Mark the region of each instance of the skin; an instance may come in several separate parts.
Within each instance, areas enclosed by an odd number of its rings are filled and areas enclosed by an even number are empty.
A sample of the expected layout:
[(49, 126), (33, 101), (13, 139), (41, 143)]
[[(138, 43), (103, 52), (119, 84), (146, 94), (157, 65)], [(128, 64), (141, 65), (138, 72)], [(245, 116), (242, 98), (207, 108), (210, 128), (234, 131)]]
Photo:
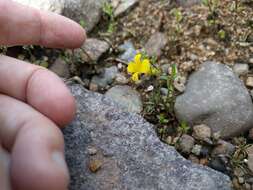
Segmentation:
[[(66, 125), (73, 119), (75, 112), (75, 101), (65, 85), (56, 75), (49, 71), (40, 67), (15, 59), (6, 56), (0, 55), (0, 190), (66, 190), (69, 182), (69, 176), (67, 167), (64, 158), (64, 143), (62, 134), (60, 128)], [(85, 40), (85, 31), (76, 23), (64, 17), (52, 13), (44, 12), (18, 4), (10, 0), (0, 0), (0, 12), (0, 44), (9, 46), (18, 45), (28, 45), (32, 44), (45, 46), (53, 48), (76, 48), (82, 45)]]

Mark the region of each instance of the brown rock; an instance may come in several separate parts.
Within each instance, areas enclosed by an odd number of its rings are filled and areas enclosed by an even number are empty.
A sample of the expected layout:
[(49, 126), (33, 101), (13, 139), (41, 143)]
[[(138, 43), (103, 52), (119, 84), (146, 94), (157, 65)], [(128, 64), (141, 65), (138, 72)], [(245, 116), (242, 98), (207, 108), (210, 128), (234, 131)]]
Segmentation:
[(69, 78), (70, 76), (69, 65), (63, 60), (59, 58), (50, 66), (50, 68), (49, 69), (56, 74), (61, 77), (65, 78)]
[(150, 56), (153, 56), (160, 57), (162, 53), (162, 51), (167, 43), (167, 38), (165, 34), (158, 32), (154, 34), (153, 34), (150, 38), (145, 46), (146, 53)]
[(98, 171), (101, 167), (102, 165), (102, 161), (100, 160), (91, 160), (89, 163), (89, 167), (90, 171), (94, 173)]

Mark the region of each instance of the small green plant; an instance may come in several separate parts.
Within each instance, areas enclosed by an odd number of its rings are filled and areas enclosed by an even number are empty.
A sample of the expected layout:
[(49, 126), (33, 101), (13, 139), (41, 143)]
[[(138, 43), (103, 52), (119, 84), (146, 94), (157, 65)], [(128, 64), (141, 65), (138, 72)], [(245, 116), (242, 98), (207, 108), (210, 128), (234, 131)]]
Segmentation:
[(164, 114), (161, 114), (157, 116), (158, 119), (160, 124), (163, 125), (170, 123), (169, 122), (169, 121)]
[(102, 9), (105, 15), (108, 16), (109, 20), (109, 25), (107, 31), (109, 33), (113, 33), (115, 30), (117, 24), (116, 21), (114, 14), (114, 9), (111, 3), (105, 2), (103, 5)]
[(234, 153), (231, 157), (230, 159), (230, 163), (232, 167), (232, 168), (236, 169), (236, 168), (240, 170), (245, 174), (250, 173), (250, 172), (247, 165), (247, 159), (248, 155), (247, 150), (250, 146), (252, 146), (251, 144), (247, 144), (247, 142), (245, 138), (243, 137), (237, 137), (239, 138), (235, 138), (234, 141), (236, 145), (236, 149)]
[(174, 85), (174, 83), (178, 75), (177, 67), (176, 64), (172, 64), (171, 69), (171, 74), (167, 76), (162, 76), (162, 78), (160, 79), (166, 80), (167, 87), (168, 91), (166, 101), (166, 106), (169, 112), (172, 112), (173, 108), (174, 110), (174, 105), (176, 96), (175, 92), (176, 92)]
[(218, 35), (219, 39), (224, 40), (225, 40), (226, 36), (226, 32), (224, 30), (220, 30), (218, 33)]
[(84, 28), (86, 27), (86, 22), (84, 20), (80, 20), (79, 24)]
[(178, 127), (177, 130), (180, 135), (185, 134), (187, 134), (189, 132), (190, 128), (187, 123), (188, 122), (182, 121)]
[(176, 33), (181, 33), (182, 29), (181, 28), (181, 24), (179, 23), (181, 23), (183, 19), (183, 15), (180, 9), (175, 8), (175, 9), (172, 10), (172, 14), (174, 15), (176, 22)]
[(208, 20), (208, 24), (211, 25), (215, 24), (216, 22), (216, 20), (218, 16), (218, 12), (217, 10), (219, 6), (219, 0), (202, 0), (202, 4), (208, 7), (209, 11), (209, 14), (207, 20)]
[(202, 0), (202, 4), (208, 7), (209, 8), (209, 12), (211, 13), (215, 12), (219, 5), (219, 0)]

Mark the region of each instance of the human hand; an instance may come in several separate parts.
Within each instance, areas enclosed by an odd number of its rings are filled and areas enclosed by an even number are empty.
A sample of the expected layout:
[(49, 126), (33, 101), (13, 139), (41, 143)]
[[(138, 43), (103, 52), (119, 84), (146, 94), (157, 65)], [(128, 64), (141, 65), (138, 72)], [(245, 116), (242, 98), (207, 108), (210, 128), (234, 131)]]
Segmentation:
[[(64, 158), (64, 145), (62, 133), (56, 125), (63, 127), (73, 119), (75, 111), (75, 102), (73, 97), (63, 83), (57, 76), (43, 68), (20, 61), (6, 56), (0, 55), (0, 190), (66, 190), (68, 185), (69, 177), (67, 168)], [(68, 19), (58, 15), (44, 12), (15, 3), (10, 0), (0, 0), (0, 45), (26, 45), (31, 44), (40, 45), (57, 48), (73, 48), (81, 46), (85, 39), (85, 31), (77, 24)]]

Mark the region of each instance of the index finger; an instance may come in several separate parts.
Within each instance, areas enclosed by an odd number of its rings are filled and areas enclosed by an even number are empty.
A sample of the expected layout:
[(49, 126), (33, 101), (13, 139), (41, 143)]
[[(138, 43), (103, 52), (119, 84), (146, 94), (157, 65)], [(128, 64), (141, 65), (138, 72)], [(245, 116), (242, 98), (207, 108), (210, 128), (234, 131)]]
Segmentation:
[(11, 0), (0, 0), (0, 45), (40, 45), (55, 48), (73, 48), (80, 47), (83, 43), (85, 39), (85, 32), (83, 28), (78, 24), (71, 20), (60, 15), (48, 12), (38, 10), (34, 8), (25, 6), (15, 2)]

